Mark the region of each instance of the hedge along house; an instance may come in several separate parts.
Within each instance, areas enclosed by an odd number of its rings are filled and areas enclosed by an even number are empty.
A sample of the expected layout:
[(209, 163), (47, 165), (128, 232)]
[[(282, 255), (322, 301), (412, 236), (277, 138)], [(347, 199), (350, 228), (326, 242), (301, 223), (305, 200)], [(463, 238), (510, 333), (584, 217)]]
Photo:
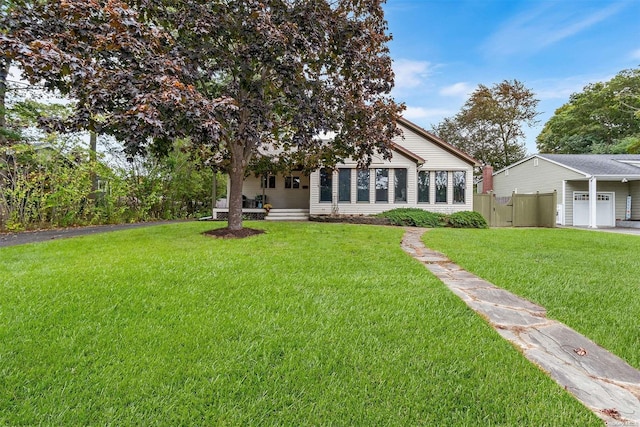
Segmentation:
[[(448, 213), (473, 210), (473, 169), (480, 164), (470, 156), (402, 117), (398, 122), (403, 136), (395, 139), (392, 146), (392, 159), (386, 160), (380, 155), (375, 155), (368, 169), (358, 169), (356, 162), (349, 159), (332, 169), (320, 168), (306, 175), (300, 171), (256, 177), (250, 174), (243, 183), (244, 213), (249, 217), (264, 218), (268, 220), (281, 219), (306, 219), (310, 216), (335, 215), (368, 215), (402, 207), (412, 207), (440, 213)], [(214, 218), (225, 218), (228, 211), (223, 201), (213, 212)], [(268, 203), (271, 208), (268, 212), (262, 207)]]
[(509, 196), (513, 193), (543, 193), (556, 191), (558, 195), (557, 223), (570, 226), (602, 227), (635, 226), (634, 221), (640, 221), (640, 155), (624, 154), (535, 154), (498, 171), (493, 174), (493, 191), (496, 196)]

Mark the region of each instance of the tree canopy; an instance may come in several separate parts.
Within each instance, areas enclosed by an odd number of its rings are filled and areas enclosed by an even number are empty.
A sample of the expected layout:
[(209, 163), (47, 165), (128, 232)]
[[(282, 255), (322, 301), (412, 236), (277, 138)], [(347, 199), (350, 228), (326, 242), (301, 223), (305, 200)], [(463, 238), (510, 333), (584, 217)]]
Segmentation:
[(520, 82), (516, 80), (509, 81), (505, 80), (490, 87), (481, 84), (471, 95), (459, 112), (455, 116), (447, 118), (432, 128), (433, 132), (443, 139), (479, 160), (483, 164), (487, 164), (499, 169), (519, 160), (525, 157), (526, 151), (523, 140), (524, 136), (523, 125), (535, 125), (538, 114), (536, 110), (538, 102), (533, 93)]
[(556, 110), (554, 115), (548, 120), (537, 139), (537, 147), (540, 152), (553, 153), (625, 153), (638, 148), (640, 144), (640, 88), (640, 68), (621, 71), (609, 81), (590, 84), (585, 87), (582, 92), (572, 94), (568, 102)]
[[(217, 0), (204, 2), (197, 0), (69, 0), (25, 3), (3, 18), (0, 46), (32, 82), (45, 81), (45, 85), (77, 100), (73, 114), (64, 121), (43, 121), (43, 125), (56, 130), (87, 129), (116, 136), (129, 153), (166, 152), (176, 138), (187, 137), (198, 156), (230, 175), (229, 204), (229, 228), (241, 229), (242, 182), (252, 159), (267, 147), (276, 149), (284, 158), (296, 153), (296, 161), (307, 167), (330, 166), (349, 156), (367, 163), (376, 150), (388, 156), (391, 139), (400, 133), (395, 122), (402, 108), (388, 96), (394, 81), (386, 43), (390, 40), (380, 0)], [(331, 131), (336, 135), (331, 143), (322, 143), (317, 135)]]

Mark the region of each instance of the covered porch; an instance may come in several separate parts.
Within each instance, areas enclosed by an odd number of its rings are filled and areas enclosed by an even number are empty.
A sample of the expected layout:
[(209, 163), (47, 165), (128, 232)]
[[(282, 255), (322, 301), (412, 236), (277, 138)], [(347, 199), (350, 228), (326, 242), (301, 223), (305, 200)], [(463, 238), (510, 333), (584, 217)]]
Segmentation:
[[(260, 176), (250, 175), (246, 177), (243, 183), (243, 217), (252, 220), (308, 220), (309, 216), (310, 188), (310, 177), (299, 171), (293, 171), (289, 173), (264, 174)], [(213, 210), (212, 215), (213, 219), (228, 219), (228, 203), (226, 199), (216, 200), (216, 206)], [(227, 180), (227, 189), (229, 185)]]

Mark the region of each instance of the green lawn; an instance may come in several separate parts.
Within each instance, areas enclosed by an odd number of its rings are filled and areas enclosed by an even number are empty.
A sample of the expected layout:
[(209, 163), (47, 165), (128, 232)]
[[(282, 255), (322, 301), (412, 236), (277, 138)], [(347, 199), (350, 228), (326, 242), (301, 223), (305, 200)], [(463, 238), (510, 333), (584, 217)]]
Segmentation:
[(222, 224), (194, 222), (161, 226), (0, 249), (0, 425), (441, 425), (462, 426), (491, 425), (569, 426), (603, 425), (597, 418), (530, 363), (418, 263), (400, 250), (401, 228), (311, 223), (246, 223), (267, 230), (265, 234), (241, 240), (215, 240), (199, 233)]
[(544, 306), (548, 311), (548, 316), (568, 325), (624, 359), (633, 366), (640, 369), (640, 277), (639, 272), (640, 236), (615, 234), (573, 229), (504, 229), (468, 230), (440, 229), (428, 231), (423, 238), (427, 246), (442, 252), (464, 268), (501, 287)]

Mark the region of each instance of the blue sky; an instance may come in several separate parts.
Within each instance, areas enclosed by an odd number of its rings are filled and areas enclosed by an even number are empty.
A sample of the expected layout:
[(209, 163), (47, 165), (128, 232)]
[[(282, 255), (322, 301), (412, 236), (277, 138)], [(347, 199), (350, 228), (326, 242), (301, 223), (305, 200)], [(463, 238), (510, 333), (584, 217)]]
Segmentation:
[(614, 1), (592, 0), (386, 0), (385, 13), (393, 39), (389, 44), (396, 78), (393, 94), (396, 100), (406, 104), (405, 117), (428, 130), (444, 118), (456, 114), (478, 84), (490, 86), (503, 80), (517, 79), (534, 92), (539, 100), (540, 124), (527, 130), (526, 146), (530, 154), (537, 152), (534, 141), (544, 124), (557, 108), (567, 102), (571, 93), (580, 92), (587, 83), (609, 80), (621, 70), (640, 66), (640, 0)]

